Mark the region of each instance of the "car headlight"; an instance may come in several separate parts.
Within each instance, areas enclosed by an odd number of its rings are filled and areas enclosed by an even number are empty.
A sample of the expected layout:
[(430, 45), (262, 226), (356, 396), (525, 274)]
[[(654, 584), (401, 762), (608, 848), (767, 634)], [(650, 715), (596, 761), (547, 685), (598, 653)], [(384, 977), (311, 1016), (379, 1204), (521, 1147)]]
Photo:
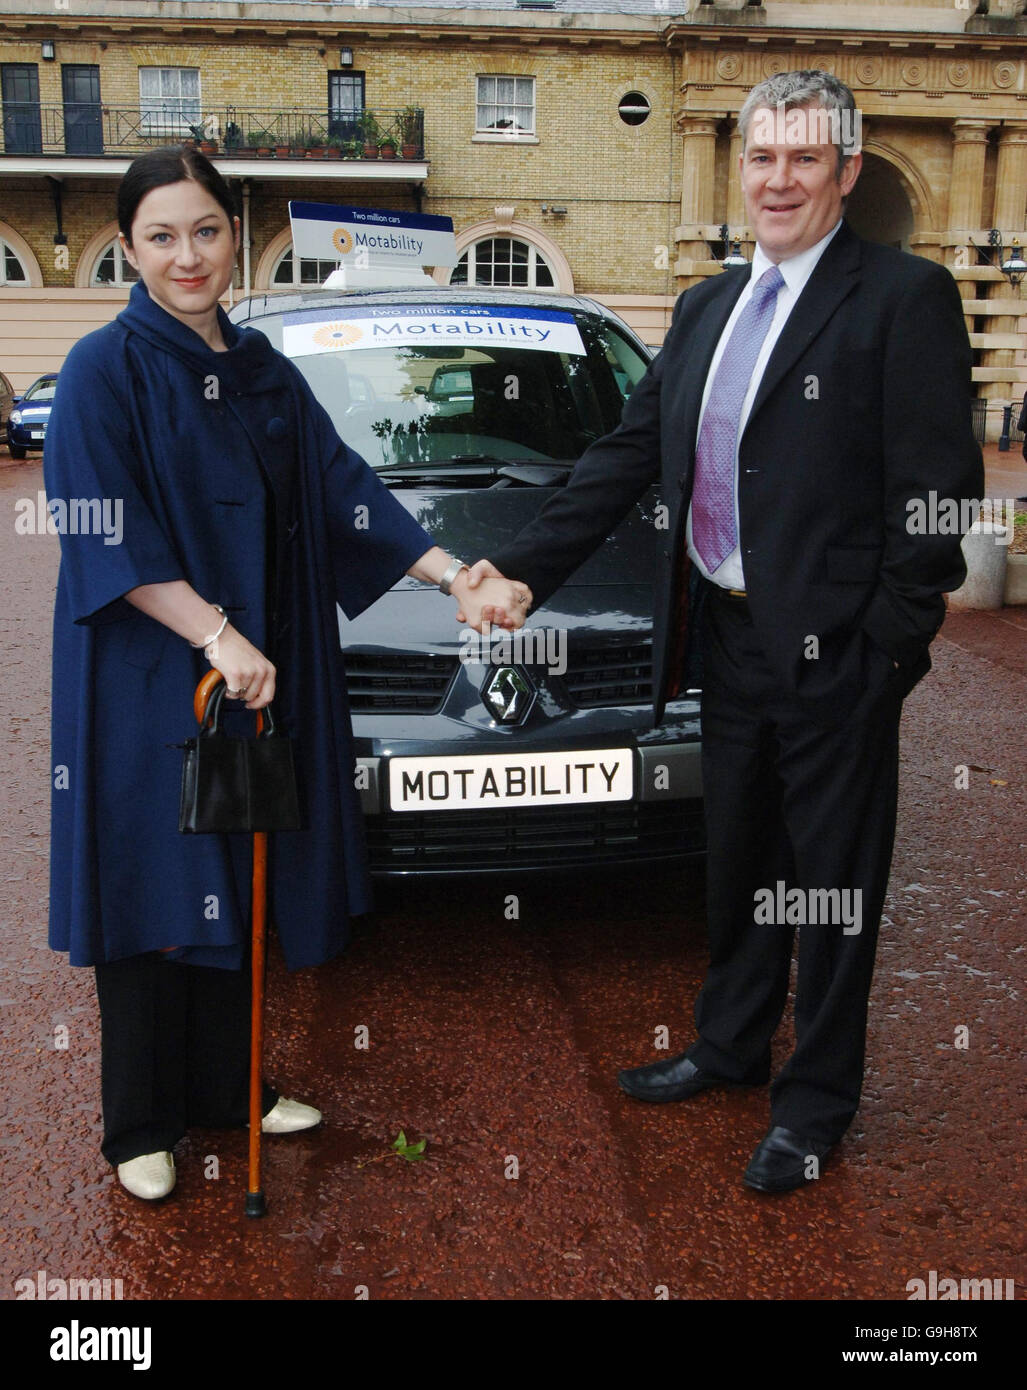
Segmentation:
[(20, 426), (22, 420), (22, 415), (20, 410), (14, 408), (9, 417), (10, 422)]

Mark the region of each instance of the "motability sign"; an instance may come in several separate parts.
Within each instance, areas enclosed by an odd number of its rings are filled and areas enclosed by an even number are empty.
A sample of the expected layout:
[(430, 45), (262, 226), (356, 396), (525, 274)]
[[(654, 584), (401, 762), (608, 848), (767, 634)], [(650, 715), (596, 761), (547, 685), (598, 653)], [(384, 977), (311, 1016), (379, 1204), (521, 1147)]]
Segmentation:
[(420, 306), (346, 306), (314, 308), (283, 314), (283, 352), (292, 358), (327, 352), (401, 346), (466, 347), (514, 347), (580, 355), (586, 352), (572, 314), (565, 312), (524, 307), (501, 308), (496, 306), (431, 304)]
[(294, 252), (298, 257), (332, 261), (365, 267), (388, 267), (454, 266), (457, 260), (452, 218), (415, 213), (291, 201), (289, 207)]

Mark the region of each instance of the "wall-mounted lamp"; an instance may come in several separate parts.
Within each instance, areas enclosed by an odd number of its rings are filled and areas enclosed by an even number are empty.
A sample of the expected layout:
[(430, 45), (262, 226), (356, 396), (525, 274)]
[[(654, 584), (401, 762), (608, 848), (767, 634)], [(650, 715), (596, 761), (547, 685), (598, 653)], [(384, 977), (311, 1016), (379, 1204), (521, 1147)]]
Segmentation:
[(1006, 277), (1013, 288), (1017, 288), (1027, 273), (1027, 266), (1019, 240), (1014, 238), (1008, 254), (1005, 253), (1001, 232), (993, 227), (988, 234), (988, 252), (971, 239), (971, 244), (978, 253), (979, 260), (984, 264), (998, 267)]
[(44, 61), (53, 61), (55, 58), (55, 43), (51, 40), (44, 40), (41, 44), (41, 55)]
[(727, 224), (721, 224), (719, 229), (722, 246), (722, 255), (714, 258), (720, 260), (721, 268), (725, 270), (748, 265), (748, 261), (741, 251), (739, 239), (729, 240), (729, 229)]
[(354, 60), (353, 50), (350, 48), (342, 48), (340, 51), (339, 61), (341, 67), (352, 67)]
[(1000, 268), (1007, 277), (1012, 287), (1018, 287), (1027, 272), (1027, 263), (1024, 259), (1019, 240), (1014, 238), (1009, 254), (1005, 259), (1001, 261)]

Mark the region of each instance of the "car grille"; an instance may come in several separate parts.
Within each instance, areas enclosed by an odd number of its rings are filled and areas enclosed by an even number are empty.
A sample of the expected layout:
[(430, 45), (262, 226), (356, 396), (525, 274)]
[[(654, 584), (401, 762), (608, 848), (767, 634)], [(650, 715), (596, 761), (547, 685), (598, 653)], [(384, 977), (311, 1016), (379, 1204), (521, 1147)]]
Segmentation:
[(444, 873), (488, 868), (533, 869), (675, 858), (700, 851), (706, 846), (701, 801), (641, 803), (626, 802), (485, 811), (413, 812), (365, 816), (370, 866), (377, 873), (428, 872)]
[[(352, 712), (431, 713), (439, 710), (459, 662), (457, 656), (396, 652), (377, 654), (354, 651), (344, 653), (350, 703)], [(579, 709), (647, 703), (652, 700), (652, 646), (650, 641), (635, 644), (575, 647), (572, 642), (563, 681), (572, 704)]]
[(611, 645), (575, 649), (572, 645), (568, 659), (568, 667), (563, 678), (572, 701), (579, 709), (650, 702), (652, 698), (652, 645), (650, 641), (627, 646)]
[(446, 692), (458, 665), (457, 656), (405, 653), (372, 654), (356, 651), (344, 652), (350, 708), (354, 712), (380, 711), (394, 713), (411, 712), (432, 713), (440, 709)]

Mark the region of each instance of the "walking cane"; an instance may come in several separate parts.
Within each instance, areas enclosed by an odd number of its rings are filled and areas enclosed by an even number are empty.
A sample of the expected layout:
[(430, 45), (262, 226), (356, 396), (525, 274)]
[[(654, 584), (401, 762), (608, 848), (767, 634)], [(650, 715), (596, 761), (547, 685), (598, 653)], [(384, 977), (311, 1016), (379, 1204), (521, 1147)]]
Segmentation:
[[(249, 1161), (248, 1188), (245, 1200), (245, 1214), (251, 1218), (266, 1215), (267, 1205), (261, 1185), (262, 1096), (266, 920), (267, 855), (267, 832), (255, 832), (253, 838), (252, 903), (251, 1016), (250, 1082), (249, 1091)], [(194, 711), (198, 724), (203, 724), (209, 699), (223, 678), (219, 671), (211, 669), (198, 684), (194, 698)], [(263, 730), (263, 718), (257, 711), (257, 734)]]

